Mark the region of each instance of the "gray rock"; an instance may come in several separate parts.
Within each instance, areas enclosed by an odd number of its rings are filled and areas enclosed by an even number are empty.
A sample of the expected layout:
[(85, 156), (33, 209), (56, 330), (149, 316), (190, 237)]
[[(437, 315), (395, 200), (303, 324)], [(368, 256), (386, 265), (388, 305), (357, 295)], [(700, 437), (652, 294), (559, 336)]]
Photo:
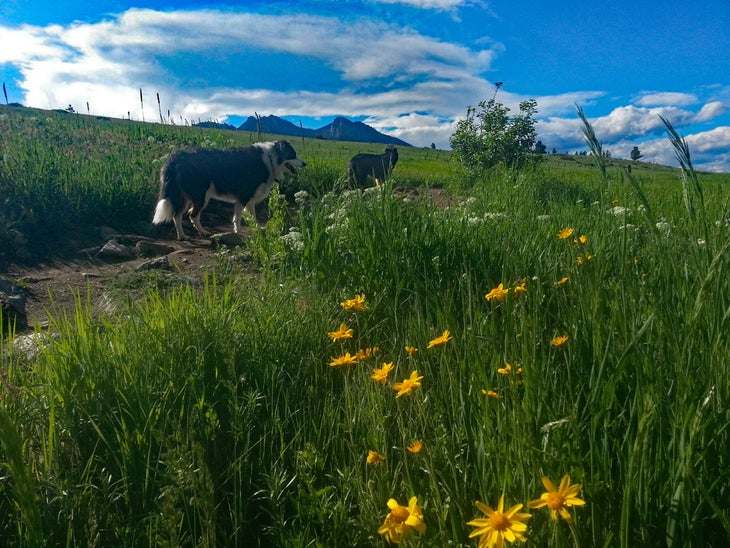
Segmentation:
[(126, 260), (133, 259), (135, 256), (133, 252), (129, 247), (122, 244), (115, 240), (111, 240), (104, 244), (99, 252), (99, 256), (102, 258), (117, 259), (122, 259)]
[(138, 271), (163, 270), (170, 270), (170, 264), (169, 259), (165, 256), (160, 257), (146, 261), (138, 265), (135, 270)]
[(169, 245), (144, 240), (140, 240), (135, 244), (134, 251), (138, 256), (147, 257), (157, 257), (163, 255), (167, 255), (175, 250), (175, 248)]

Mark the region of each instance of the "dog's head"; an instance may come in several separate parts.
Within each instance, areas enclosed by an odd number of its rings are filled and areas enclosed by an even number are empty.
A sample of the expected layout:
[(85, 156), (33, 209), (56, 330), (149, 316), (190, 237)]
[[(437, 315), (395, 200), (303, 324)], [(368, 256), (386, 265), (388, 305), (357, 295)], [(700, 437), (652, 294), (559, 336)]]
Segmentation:
[(277, 157), (277, 163), (287, 168), (292, 174), (297, 175), (297, 169), (305, 167), (306, 163), (302, 159), (298, 158), (296, 152), (292, 146), (288, 141), (275, 141), (275, 149)]
[(398, 152), (396, 147), (387, 147), (385, 151), (384, 155), (389, 157), (389, 162), (391, 168), (395, 167), (399, 157)]

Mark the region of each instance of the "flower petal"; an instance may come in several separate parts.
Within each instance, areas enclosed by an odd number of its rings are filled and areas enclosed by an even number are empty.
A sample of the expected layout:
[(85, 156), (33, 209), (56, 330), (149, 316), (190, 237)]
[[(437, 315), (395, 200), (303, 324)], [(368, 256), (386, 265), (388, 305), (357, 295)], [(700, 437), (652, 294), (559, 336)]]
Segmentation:
[(490, 507), (480, 501), (476, 501), (475, 504), (479, 510), (480, 510), (489, 517), (490, 517), (494, 514), (494, 510)]
[(548, 477), (543, 476), (541, 479), (543, 484), (548, 491), (551, 492), (555, 492), (556, 490), (555, 486), (552, 482)]

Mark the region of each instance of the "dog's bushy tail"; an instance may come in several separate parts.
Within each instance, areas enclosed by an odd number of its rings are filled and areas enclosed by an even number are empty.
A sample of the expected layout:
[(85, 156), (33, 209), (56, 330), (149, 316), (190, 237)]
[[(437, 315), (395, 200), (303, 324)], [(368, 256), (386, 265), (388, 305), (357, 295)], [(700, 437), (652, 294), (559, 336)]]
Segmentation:
[(174, 216), (174, 208), (172, 202), (168, 199), (165, 198), (158, 201), (155, 209), (154, 216), (152, 222), (154, 224), (159, 224), (172, 221)]
[(173, 155), (162, 168), (160, 172), (160, 189), (159, 200), (156, 206), (152, 222), (154, 224), (158, 224), (173, 221), (176, 214), (177, 214), (184, 208), (184, 200), (181, 189), (176, 178), (176, 160)]

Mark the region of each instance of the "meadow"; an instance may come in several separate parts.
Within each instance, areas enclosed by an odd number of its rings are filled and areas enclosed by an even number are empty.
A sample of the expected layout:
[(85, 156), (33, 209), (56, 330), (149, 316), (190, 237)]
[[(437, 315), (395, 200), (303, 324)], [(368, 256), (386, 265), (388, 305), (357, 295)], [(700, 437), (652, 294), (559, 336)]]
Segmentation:
[[(237, 249), (222, 251), (203, 288), (183, 286), (151, 291), (116, 315), (96, 316), (81, 296), (75, 314), (52, 319), (53, 343), (32, 361), (14, 350), (12, 332), (0, 335), (0, 536), (8, 546), (383, 546), (396, 539), (406, 546), (486, 546), (525, 538), (527, 546), (727, 546), (730, 534), (730, 176), (640, 164), (578, 156), (549, 156), (536, 167), (465, 174), (445, 151), (404, 148), (393, 178), (384, 188), (355, 192), (343, 189), (344, 168), (350, 155), (381, 146), (289, 139), (309, 166), (271, 195), (267, 230), (254, 233), (244, 246), (255, 260), (255, 275), (238, 273)], [(121, 227), (148, 223), (157, 193), (156, 172), (167, 153), (182, 145), (230, 146), (259, 140), (250, 133), (167, 126), (20, 109), (0, 108), (0, 258), (5, 257), (13, 229), (47, 241), (49, 225), (89, 227), (112, 222)], [(443, 200), (436, 204), (426, 197), (436, 188)]]

